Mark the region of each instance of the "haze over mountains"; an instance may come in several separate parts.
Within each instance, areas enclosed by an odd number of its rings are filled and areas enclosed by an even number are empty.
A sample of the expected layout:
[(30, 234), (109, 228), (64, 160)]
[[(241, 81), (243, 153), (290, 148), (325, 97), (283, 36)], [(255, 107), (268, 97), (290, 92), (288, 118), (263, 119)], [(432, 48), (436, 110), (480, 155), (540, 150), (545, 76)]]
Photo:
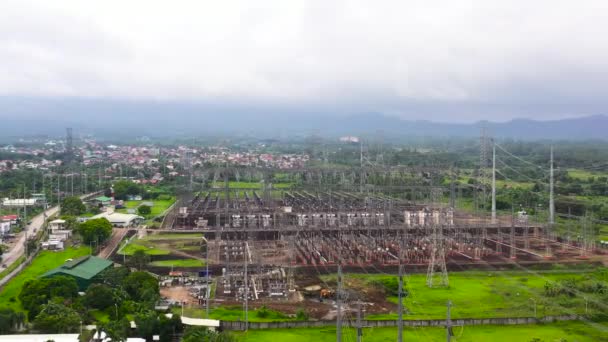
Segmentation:
[[(261, 109), (218, 106), (187, 103), (169, 103), (86, 100), (59, 101), (43, 99), (29, 99), (25, 100), (4, 98), (0, 103), (0, 133), (5, 136), (43, 135), (58, 136), (63, 134), (65, 127), (73, 127), (76, 131), (105, 136), (133, 136), (146, 135), (159, 137), (180, 135), (197, 136), (209, 134), (216, 135), (244, 134), (261, 137), (277, 137), (302, 136), (313, 134), (324, 136), (355, 135), (368, 135), (380, 132), (390, 138), (423, 137), (477, 137), (480, 132), (481, 122), (459, 123), (457, 119), (450, 123), (433, 121), (432, 115), (427, 121), (408, 120), (375, 113), (337, 113), (315, 112), (293, 109), (266, 111)], [(594, 115), (567, 119), (537, 121), (529, 119), (516, 119), (504, 122), (486, 122), (487, 129), (495, 136), (526, 140), (553, 139), (579, 140), (596, 139), (608, 140), (608, 115)]]

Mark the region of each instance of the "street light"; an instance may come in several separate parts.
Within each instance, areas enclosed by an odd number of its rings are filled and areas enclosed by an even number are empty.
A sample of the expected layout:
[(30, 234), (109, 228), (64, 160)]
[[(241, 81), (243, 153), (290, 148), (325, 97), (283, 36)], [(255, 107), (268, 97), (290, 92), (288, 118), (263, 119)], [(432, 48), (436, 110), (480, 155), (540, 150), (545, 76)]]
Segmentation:
[(534, 298), (530, 298), (531, 302), (532, 300), (534, 304), (534, 316), (536, 319), (537, 315), (537, 302)]
[(588, 298), (586, 297), (584, 297), (585, 303), (585, 313), (587, 316), (588, 312)]

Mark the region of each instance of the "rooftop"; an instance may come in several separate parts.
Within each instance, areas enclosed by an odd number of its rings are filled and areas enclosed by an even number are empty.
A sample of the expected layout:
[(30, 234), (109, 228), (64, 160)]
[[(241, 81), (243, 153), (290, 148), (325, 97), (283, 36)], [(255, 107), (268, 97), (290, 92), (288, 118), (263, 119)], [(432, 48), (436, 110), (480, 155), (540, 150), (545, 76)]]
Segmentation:
[(45, 277), (57, 274), (66, 274), (85, 279), (90, 279), (92, 278), (108, 267), (112, 265), (111, 261), (93, 256), (86, 256), (70, 261), (68, 261), (63, 265), (48, 272), (42, 275)]

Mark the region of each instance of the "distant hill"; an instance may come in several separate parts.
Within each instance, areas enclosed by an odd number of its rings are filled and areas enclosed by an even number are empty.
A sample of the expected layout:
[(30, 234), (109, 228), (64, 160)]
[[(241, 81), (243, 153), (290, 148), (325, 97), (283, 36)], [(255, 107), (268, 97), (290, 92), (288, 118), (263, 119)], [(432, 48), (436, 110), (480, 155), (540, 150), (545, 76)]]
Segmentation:
[[(585, 117), (546, 121), (538, 121), (526, 119), (517, 119), (502, 123), (490, 122), (484, 123), (488, 130), (493, 136), (525, 140), (539, 140), (543, 139), (564, 140), (588, 140), (593, 139), (608, 140), (608, 116), (602, 115), (594, 115)], [(347, 134), (369, 133), (380, 130), (387, 135), (401, 135), (439, 137), (478, 137), (480, 133), (482, 122), (468, 124), (448, 123), (440, 123), (429, 121), (411, 121), (371, 114), (346, 118), (333, 124), (336, 133)]]
[[(102, 136), (131, 136), (146, 135), (154, 137), (162, 136), (243, 134), (261, 138), (304, 136), (312, 134), (328, 136), (351, 135), (372, 135), (381, 132), (383, 136), (396, 138), (417, 137), (479, 137), (481, 123), (443, 123), (428, 121), (410, 121), (374, 113), (353, 115), (338, 115), (331, 113), (317, 113), (276, 110), (270, 113), (254, 108), (221, 108), (217, 106), (193, 103), (179, 103), (144, 101), (81, 99), (35, 99), (0, 97), (0, 134), (4, 138), (15, 136), (47, 134), (53, 136), (63, 136), (66, 127), (73, 127), (76, 133), (91, 133)], [(502, 123), (486, 122), (486, 126), (493, 136), (527, 140), (553, 139), (574, 140), (600, 139), (608, 141), (608, 115), (595, 115), (584, 117), (547, 121), (538, 121), (526, 119), (518, 119)]]

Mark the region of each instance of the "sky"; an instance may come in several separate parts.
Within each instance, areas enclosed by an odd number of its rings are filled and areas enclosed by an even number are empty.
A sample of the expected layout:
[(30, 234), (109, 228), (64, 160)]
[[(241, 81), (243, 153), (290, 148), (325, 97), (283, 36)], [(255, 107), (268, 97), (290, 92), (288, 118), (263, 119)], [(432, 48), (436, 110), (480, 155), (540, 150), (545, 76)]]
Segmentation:
[(378, 113), (407, 119), (449, 122), (504, 121), (514, 118), (553, 119), (606, 113), (608, 102), (608, 2), (604, 0), (566, 1), (555, 0), (401, 1), (314, 0), (238, 1), (162, 1), (2, 0), (0, 4), (0, 117), (15, 114), (1, 105), (15, 100), (48, 99), (62, 101), (93, 100), (138, 103), (191, 103), (252, 113), (262, 116), (268, 111), (300, 116), (302, 112), (344, 115), (367, 113)]

